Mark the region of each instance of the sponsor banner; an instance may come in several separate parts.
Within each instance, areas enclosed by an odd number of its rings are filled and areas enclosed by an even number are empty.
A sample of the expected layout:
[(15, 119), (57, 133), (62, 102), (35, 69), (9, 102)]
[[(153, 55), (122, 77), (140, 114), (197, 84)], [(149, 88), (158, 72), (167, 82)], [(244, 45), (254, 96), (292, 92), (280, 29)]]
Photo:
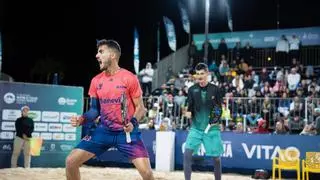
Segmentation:
[(38, 132), (33, 132), (32, 135), (33, 138), (39, 138), (40, 137), (40, 133)]
[(52, 140), (52, 133), (42, 132), (44, 133), (41, 133), (40, 137), (44, 140)]
[(55, 140), (64, 140), (64, 133), (53, 133), (52, 139)]
[(18, 118), (21, 117), (21, 110), (15, 109), (3, 109), (2, 112), (2, 120), (7, 120), (14, 121)]
[(70, 120), (72, 116), (77, 116), (77, 113), (75, 112), (61, 112), (60, 115), (60, 122), (66, 123), (70, 123)]
[(15, 135), (14, 132), (13, 132), (4, 131), (0, 132), (0, 139), (6, 140), (10, 140), (14, 138)]
[(40, 121), (41, 119), (41, 111), (38, 111), (30, 110), (28, 114), (28, 117), (32, 118), (34, 122), (35, 121)]
[(34, 123), (34, 131), (40, 132), (44, 132), (48, 131), (48, 124), (46, 123)]
[(62, 129), (63, 125), (59, 123), (51, 123), (50, 122), (48, 131), (51, 132), (62, 132)]
[(76, 132), (76, 127), (74, 127), (70, 124), (63, 124), (63, 132)]
[(8, 131), (15, 131), (15, 122), (12, 122), (2, 121), (1, 126), (1, 130)]
[[(10, 167), (10, 158), (13, 151), (8, 151), (8, 146), (1, 150), (1, 143), (12, 143), (15, 135), (15, 122), (17, 118), (21, 117), (21, 107), (27, 104), (30, 108), (28, 116), (34, 120), (34, 131), (32, 134), (33, 138), (39, 137), (43, 139), (43, 144), (41, 148), (41, 156), (37, 157), (36, 160), (32, 159), (32, 166), (51, 167), (65, 167), (65, 158), (73, 147), (77, 145), (81, 138), (81, 128), (74, 128), (68, 125), (71, 115), (83, 114), (83, 87), (78, 87), (42, 84), (17, 83), (0, 81), (0, 117), (3, 117), (0, 121), (0, 158), (5, 160), (0, 164), (0, 168), (6, 168)], [(61, 144), (65, 145), (60, 147)], [(48, 152), (51, 156), (47, 155)]]
[(59, 122), (59, 112), (51, 111), (43, 111), (42, 114), (42, 121), (45, 122)]
[(76, 134), (72, 133), (65, 133), (65, 140), (68, 141), (74, 141), (76, 138)]
[(74, 106), (77, 102), (78, 100), (77, 99), (73, 99), (64, 97), (59, 97), (57, 101), (59, 105), (64, 106)]

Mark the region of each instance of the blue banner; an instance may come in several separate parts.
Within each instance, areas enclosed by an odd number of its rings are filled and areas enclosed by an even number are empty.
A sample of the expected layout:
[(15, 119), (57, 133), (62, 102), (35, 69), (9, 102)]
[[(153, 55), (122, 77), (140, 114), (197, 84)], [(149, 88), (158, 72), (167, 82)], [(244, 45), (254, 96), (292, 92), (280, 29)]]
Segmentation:
[[(308, 28), (284, 29), (274, 30), (252, 31), (235, 32), (217, 33), (208, 34), (208, 38), (215, 49), (220, 42), (221, 38), (225, 38), (228, 48), (234, 48), (236, 42), (241, 41), (243, 46), (247, 41), (255, 48), (263, 48), (276, 47), (276, 44), (282, 34), (286, 36), (289, 41), (294, 33), (300, 39), (302, 46), (320, 45), (320, 27), (306, 27)], [(198, 49), (202, 49), (202, 45), (205, 40), (205, 34), (194, 34), (193, 38)]]
[(180, 2), (178, 4), (180, 9), (180, 13), (183, 26), (184, 31), (189, 34), (190, 32), (190, 23), (189, 19), (188, 14), (184, 5)]
[(169, 47), (174, 51), (176, 51), (176, 38), (174, 25), (170, 19), (164, 16), (163, 19), (166, 30), (168, 42), (169, 43)]
[[(82, 114), (83, 108), (83, 87), (77, 87), (53, 85), (17, 83), (0, 82), (0, 115), (1, 119), (0, 142), (0, 168), (6, 168), (10, 167), (10, 161), (13, 149), (13, 140), (15, 136), (15, 120), (21, 116), (21, 112), (20, 108), (27, 104), (30, 108), (29, 117), (33, 118), (35, 127), (32, 136), (35, 137), (40, 137), (43, 139), (43, 143), (40, 156), (32, 157), (31, 163), (31, 167), (64, 167), (66, 157), (76, 144), (80, 141), (81, 135), (81, 129), (72, 127), (69, 121), (71, 116)], [(22, 152), (19, 161), (19, 166), (23, 165), (23, 154)]]
[[(290, 149), (297, 150), (300, 154), (299, 158), (301, 159), (305, 158), (305, 153), (308, 151), (319, 151), (320, 145), (319, 136), (312, 136), (290, 135), (276, 135), (254, 134), (240, 134), (229, 132), (222, 133), (222, 137), (224, 148), (224, 153), (222, 157), (222, 167), (228, 168), (251, 169), (265, 169), (272, 170), (272, 159), (279, 154), (277, 154), (279, 149)], [(181, 131), (176, 134), (176, 141), (175, 164), (181, 166), (183, 165), (183, 156), (182, 152), (187, 134), (185, 131)], [(204, 166), (208, 166), (212, 167), (213, 165), (212, 159), (205, 157), (205, 154), (203, 150), (198, 152), (198, 158), (197, 165)]]
[(140, 73), (139, 72), (139, 66), (140, 62), (139, 57), (139, 37), (138, 33), (137, 28), (134, 28), (134, 69), (136, 74)]

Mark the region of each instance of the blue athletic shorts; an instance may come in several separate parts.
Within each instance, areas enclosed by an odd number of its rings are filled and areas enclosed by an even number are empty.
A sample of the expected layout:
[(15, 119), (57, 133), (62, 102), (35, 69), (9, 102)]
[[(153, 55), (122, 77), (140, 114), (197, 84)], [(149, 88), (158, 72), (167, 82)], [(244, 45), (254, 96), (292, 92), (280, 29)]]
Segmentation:
[(124, 131), (112, 131), (108, 130), (104, 127), (97, 127), (94, 131), (82, 138), (81, 142), (74, 148), (82, 149), (86, 151), (90, 152), (98, 156), (106, 152), (109, 148), (114, 147), (118, 149), (123, 155), (131, 159), (143, 157), (149, 157), (148, 152), (141, 138), (141, 132), (136, 128), (130, 133), (131, 139), (131, 143), (126, 143), (126, 136)]

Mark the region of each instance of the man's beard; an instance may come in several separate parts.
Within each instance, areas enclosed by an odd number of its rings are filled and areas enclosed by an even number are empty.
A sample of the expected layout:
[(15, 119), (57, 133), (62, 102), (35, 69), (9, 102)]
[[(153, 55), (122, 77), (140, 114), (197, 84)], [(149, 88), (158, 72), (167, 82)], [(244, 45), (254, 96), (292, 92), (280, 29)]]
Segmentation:
[(108, 71), (111, 66), (111, 61), (109, 58), (107, 61), (103, 63), (103, 67), (99, 70), (104, 71)]

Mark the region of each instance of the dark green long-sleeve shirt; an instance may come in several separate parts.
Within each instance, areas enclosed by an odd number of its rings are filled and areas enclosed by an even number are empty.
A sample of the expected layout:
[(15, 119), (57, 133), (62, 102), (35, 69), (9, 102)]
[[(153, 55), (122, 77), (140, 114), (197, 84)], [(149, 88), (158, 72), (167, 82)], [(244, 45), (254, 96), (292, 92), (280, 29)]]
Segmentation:
[(210, 113), (216, 105), (221, 106), (221, 105), (223, 101), (224, 94), (225, 96), (224, 90), (210, 83), (208, 83), (208, 85), (204, 87), (199, 86), (199, 84), (196, 84), (190, 87), (188, 91), (188, 109), (192, 114), (192, 123), (191, 128), (194, 128), (200, 130), (205, 130), (207, 126), (209, 123), (209, 117)]

